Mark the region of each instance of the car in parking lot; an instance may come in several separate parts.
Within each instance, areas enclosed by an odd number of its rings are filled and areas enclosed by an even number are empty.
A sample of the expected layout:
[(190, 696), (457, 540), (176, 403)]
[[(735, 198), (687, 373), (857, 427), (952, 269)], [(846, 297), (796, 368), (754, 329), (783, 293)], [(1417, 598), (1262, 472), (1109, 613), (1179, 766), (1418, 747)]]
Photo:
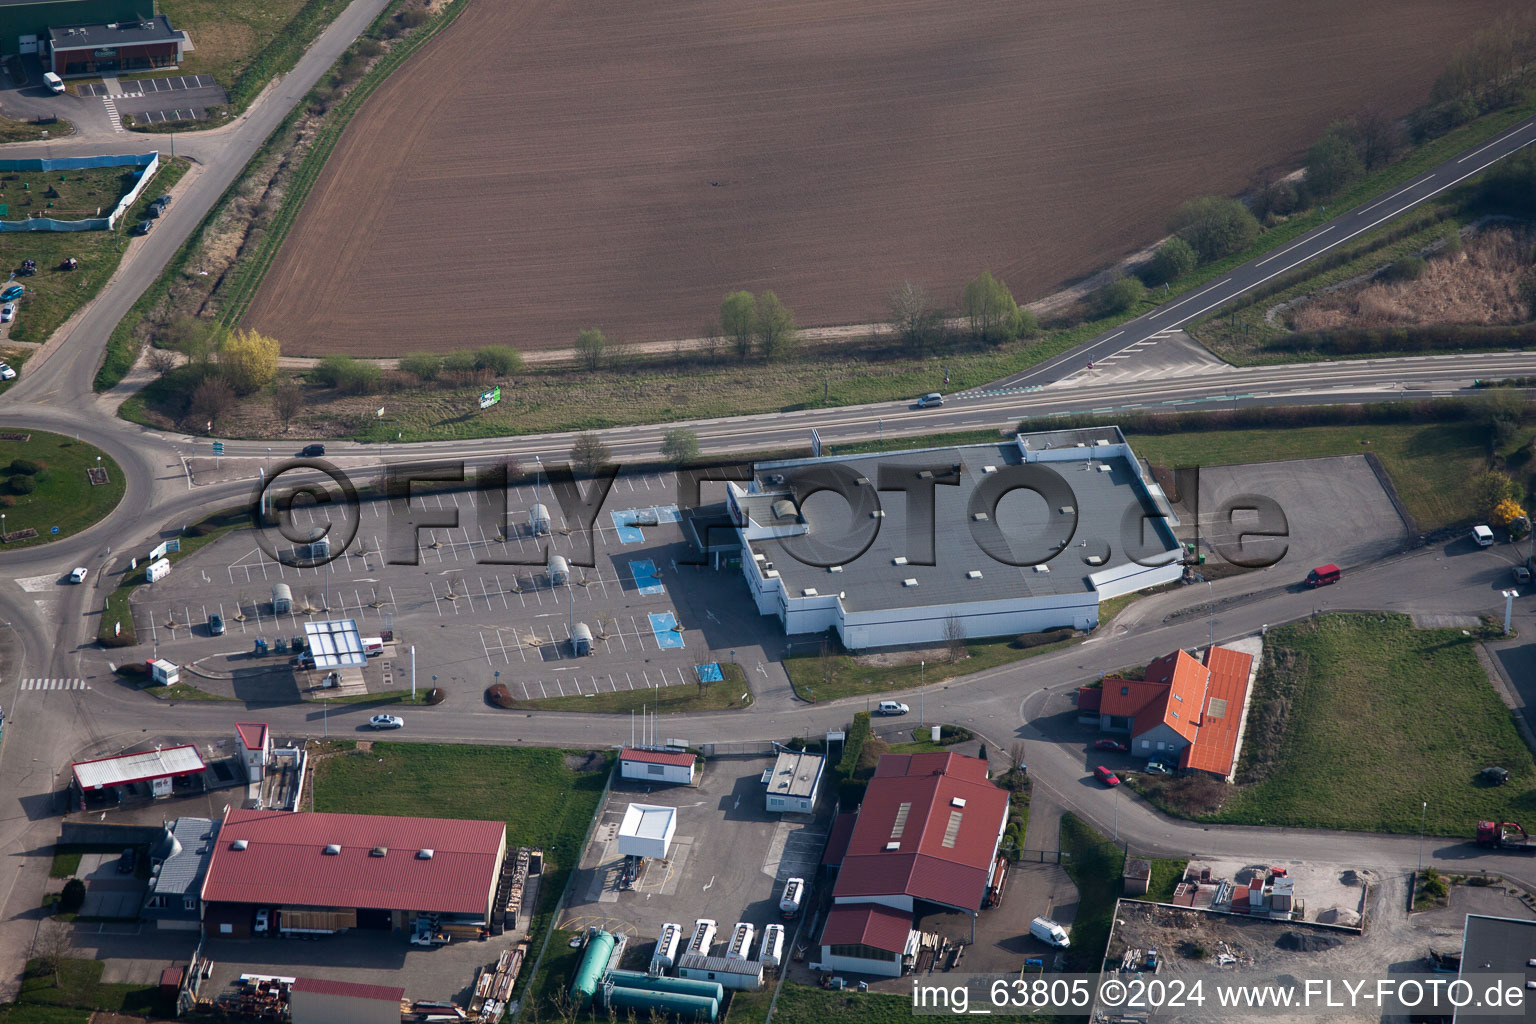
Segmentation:
[(10, 302), (15, 300), (21, 298), (25, 291), (24, 286), (17, 284), (11, 284), (4, 287), (0, 292), (0, 302)]
[(310, 458), (316, 458), (324, 456), (326, 453), (325, 445), (316, 443), (305, 446), (299, 453), (299, 457)]
[(221, 615), (217, 613), (209, 614), (207, 623), (209, 630), (211, 636), (219, 636), (225, 634), (225, 624)]
[(1120, 752), (1125, 752), (1129, 750), (1128, 744), (1122, 741), (1110, 738), (1101, 738), (1096, 741), (1094, 745), (1096, 749)]
[(0, 307), (0, 322), (10, 322), (15, 319), (16, 310), (16, 306), (14, 302), (9, 302)]
[(1491, 528), (1486, 525), (1478, 525), (1473, 528), (1471, 532), (1471, 536), (1476, 545), (1482, 547), (1492, 546), (1495, 541), (1495, 536)]
[(65, 84), (61, 76), (51, 71), (43, 72), (43, 81), (46, 87), (54, 94), (61, 94), (65, 92)]
[(88, 574), (88, 569), (85, 567), (77, 567), (68, 575), (69, 582), (77, 584), (84, 582)]
[(904, 715), (909, 713), (910, 709), (907, 704), (890, 700), (882, 700), (878, 705), (875, 712), (881, 715)]
[(378, 714), (371, 717), (369, 721), (370, 727), (376, 730), (402, 728), (405, 723), (401, 717), (387, 714)]
[(1120, 785), (1121, 781), (1115, 773), (1105, 766), (1101, 765), (1096, 767), (1094, 773), (1096, 778), (1108, 787), (1114, 787)]
[(6, 363), (0, 362), (0, 380), (12, 380), (16, 378), (17, 372)]
[(133, 872), (136, 866), (137, 860), (135, 850), (130, 847), (123, 850), (117, 863), (117, 872), (123, 874), (128, 874)]

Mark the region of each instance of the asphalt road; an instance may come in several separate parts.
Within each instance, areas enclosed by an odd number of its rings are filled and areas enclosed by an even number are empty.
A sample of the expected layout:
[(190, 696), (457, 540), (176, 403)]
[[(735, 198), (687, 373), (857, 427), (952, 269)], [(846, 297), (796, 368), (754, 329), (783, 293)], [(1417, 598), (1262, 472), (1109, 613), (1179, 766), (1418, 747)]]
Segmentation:
[(1237, 297), (1324, 254), (1467, 180), (1500, 160), (1536, 142), (1536, 117), (1519, 123), (1491, 141), (1449, 159), (1385, 196), (1377, 197), (1317, 227), (1280, 250), (1258, 257), (1196, 292), (1178, 298), (1042, 364), (987, 385), (983, 390), (1048, 384), (1097, 361), (1198, 318)]

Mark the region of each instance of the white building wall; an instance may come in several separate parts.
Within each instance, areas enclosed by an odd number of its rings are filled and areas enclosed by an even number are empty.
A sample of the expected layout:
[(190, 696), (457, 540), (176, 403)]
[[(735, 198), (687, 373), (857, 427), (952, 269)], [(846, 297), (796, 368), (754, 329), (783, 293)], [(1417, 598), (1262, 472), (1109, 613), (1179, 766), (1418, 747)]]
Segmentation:
[(769, 794), (766, 801), (766, 809), (771, 812), (794, 813), (800, 812), (809, 813), (813, 810), (814, 798), (796, 797), (790, 797), (780, 794)]
[(678, 977), (692, 980), (711, 981), (719, 983), (724, 989), (741, 990), (754, 990), (762, 986), (762, 966), (755, 961), (748, 961), (749, 964), (757, 964), (756, 974), (740, 974), (723, 971), (713, 971), (702, 968), (690, 967), (678, 967), (677, 972)]
[(899, 977), (901, 973), (900, 955), (891, 954), (892, 959), (888, 961), (880, 960), (869, 960), (851, 957), (835, 956), (830, 953), (830, 947), (822, 946), (821, 964), (823, 971), (842, 971), (891, 977)]
[(1182, 568), (1177, 551), (1166, 554), (1167, 564), (1156, 566), (1142, 566), (1132, 562), (1110, 568), (1090, 576), (1090, 580), (1097, 590), (1099, 600), (1106, 600), (1136, 591), (1168, 583), (1177, 582), (1182, 576)]
[(952, 615), (959, 620), (967, 637), (980, 638), (1038, 632), (1064, 627), (1087, 630), (1098, 624), (1098, 599), (1093, 592), (1011, 600), (846, 613), (839, 632), (846, 647), (854, 650), (894, 645), (943, 642), (946, 622)]
[[(652, 782), (676, 784), (691, 784), (693, 780), (693, 765), (684, 766), (672, 765), (658, 765), (648, 762), (621, 760), (621, 778)], [(660, 768), (660, 773), (651, 771)]]

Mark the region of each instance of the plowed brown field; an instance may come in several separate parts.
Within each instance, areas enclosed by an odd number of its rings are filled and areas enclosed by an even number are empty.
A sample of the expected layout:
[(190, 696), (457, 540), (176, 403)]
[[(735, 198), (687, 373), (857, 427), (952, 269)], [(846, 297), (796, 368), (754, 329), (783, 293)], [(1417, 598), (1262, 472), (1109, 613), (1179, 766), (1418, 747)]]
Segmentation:
[(1170, 210), (1189, 196), (1240, 191), (1256, 168), (1295, 158), (1332, 119), (1373, 103), (1400, 114), (1419, 104), (1454, 46), (1513, 2), (1502, 0), (1276, 0), (1262, 4), (1214, 0), (656, 0), (571, 4), (540, 0), (478, 0), (375, 94), (347, 129), (247, 317), (295, 354), (392, 354), (506, 343), (525, 348), (569, 347), (579, 327), (596, 326), (627, 340), (696, 335), (730, 289), (775, 290), (806, 325), (879, 319), (890, 286), (911, 278), (948, 297), (986, 266), (1029, 299), (1159, 236)]

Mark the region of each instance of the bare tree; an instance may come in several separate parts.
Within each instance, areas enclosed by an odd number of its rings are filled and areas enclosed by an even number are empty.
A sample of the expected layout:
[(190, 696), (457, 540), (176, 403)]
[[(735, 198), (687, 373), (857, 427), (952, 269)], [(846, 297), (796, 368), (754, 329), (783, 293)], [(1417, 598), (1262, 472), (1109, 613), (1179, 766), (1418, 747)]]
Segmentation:
[(1352, 118), (1350, 124), (1352, 139), (1366, 171), (1372, 171), (1390, 162), (1404, 144), (1403, 131), (1398, 121), (1375, 105), (1361, 111)]
[(610, 461), (611, 451), (595, 432), (584, 432), (576, 436), (571, 453), (572, 461), (581, 472), (591, 475), (602, 465)]
[(62, 967), (74, 950), (73, 929), (69, 923), (54, 919), (49, 919), (42, 922), (33, 940), (31, 955), (45, 969), (53, 974), (55, 988), (62, 988)]
[(958, 616), (950, 615), (944, 622), (944, 638), (948, 660), (952, 665), (968, 655), (964, 625)]
[(191, 396), (190, 411), (194, 420), (210, 423), (221, 419), (225, 413), (234, 405), (236, 398), (233, 388), (225, 382), (215, 377), (210, 377), (197, 385)]
[(1008, 747), (1007, 756), (1010, 773), (1016, 773), (1025, 763), (1025, 747), (1022, 741), (1016, 741)]
[(909, 348), (920, 354), (936, 342), (942, 326), (942, 316), (922, 286), (908, 281), (892, 290), (888, 298), (888, 309), (891, 326)]
[(303, 400), (302, 388), (297, 382), (290, 380), (279, 385), (272, 394), (272, 405), (274, 412), (282, 422), (284, 433), (288, 431), (292, 419), (302, 406)]
[(148, 351), (146, 358), (146, 365), (158, 376), (163, 376), (176, 367), (177, 361), (175, 353), (167, 349), (151, 347)]

